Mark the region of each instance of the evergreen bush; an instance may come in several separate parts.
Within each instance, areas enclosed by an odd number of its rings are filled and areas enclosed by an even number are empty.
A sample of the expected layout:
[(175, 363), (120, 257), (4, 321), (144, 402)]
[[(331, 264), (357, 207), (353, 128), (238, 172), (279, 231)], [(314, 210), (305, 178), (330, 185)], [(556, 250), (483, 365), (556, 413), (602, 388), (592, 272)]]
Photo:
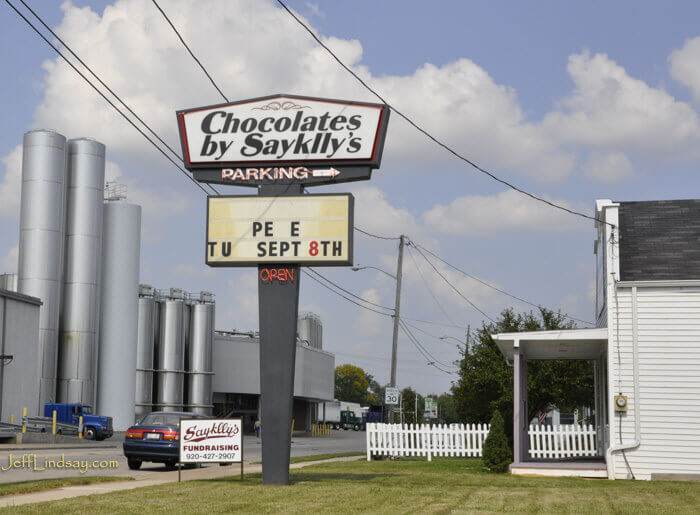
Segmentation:
[(507, 472), (509, 466), (512, 461), (512, 454), (504, 428), (504, 421), (499, 411), (495, 409), (490, 424), (490, 430), (483, 447), (483, 461), (484, 465), (489, 471), (501, 473)]

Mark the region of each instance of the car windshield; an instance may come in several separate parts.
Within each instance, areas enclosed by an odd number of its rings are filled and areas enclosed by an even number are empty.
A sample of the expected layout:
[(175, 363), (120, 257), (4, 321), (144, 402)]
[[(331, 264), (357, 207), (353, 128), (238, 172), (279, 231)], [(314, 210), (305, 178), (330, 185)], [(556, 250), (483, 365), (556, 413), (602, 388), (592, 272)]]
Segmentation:
[(92, 407), (83, 405), (82, 408), (82, 414), (86, 415), (87, 414), (91, 414), (91, 408)]
[(180, 418), (180, 415), (176, 414), (156, 413), (151, 413), (142, 420), (139, 425), (156, 426), (178, 426)]

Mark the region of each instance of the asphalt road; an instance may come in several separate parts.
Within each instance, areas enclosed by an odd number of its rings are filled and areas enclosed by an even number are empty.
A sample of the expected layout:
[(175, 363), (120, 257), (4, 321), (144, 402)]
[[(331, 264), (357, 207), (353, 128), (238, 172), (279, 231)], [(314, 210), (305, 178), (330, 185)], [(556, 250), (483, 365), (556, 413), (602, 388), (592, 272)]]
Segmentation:
[[(99, 447), (64, 449), (59, 449), (44, 445), (37, 449), (30, 448), (9, 450), (0, 448), (0, 483), (54, 478), (87, 476), (130, 476), (138, 479), (155, 478), (167, 471), (162, 464), (144, 463), (139, 471), (129, 470), (122, 449), (122, 442), (106, 440)], [(332, 435), (317, 437), (293, 437), (291, 456), (301, 456), (346, 452), (365, 452), (365, 432), (343, 431), (332, 431)], [(254, 436), (246, 436), (244, 438), (244, 457), (246, 463), (261, 461), (261, 441)], [(57, 462), (62, 459), (66, 463), (74, 464), (77, 468), (46, 468), (46, 460), (53, 460)], [(116, 462), (116, 467), (100, 468), (84, 467), (95, 462)], [(236, 474), (238, 469), (237, 464), (230, 467), (232, 474)], [(20, 467), (11, 466), (11, 462), (20, 460)], [(204, 467), (220, 466), (213, 463)]]

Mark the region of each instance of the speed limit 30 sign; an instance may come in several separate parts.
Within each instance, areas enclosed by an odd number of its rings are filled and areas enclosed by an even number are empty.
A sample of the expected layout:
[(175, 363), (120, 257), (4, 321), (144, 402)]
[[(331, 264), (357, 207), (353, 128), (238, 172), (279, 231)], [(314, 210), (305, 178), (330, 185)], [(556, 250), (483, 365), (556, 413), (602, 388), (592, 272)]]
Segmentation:
[(385, 405), (394, 405), (398, 404), (399, 396), (399, 389), (394, 387), (387, 387), (385, 390)]

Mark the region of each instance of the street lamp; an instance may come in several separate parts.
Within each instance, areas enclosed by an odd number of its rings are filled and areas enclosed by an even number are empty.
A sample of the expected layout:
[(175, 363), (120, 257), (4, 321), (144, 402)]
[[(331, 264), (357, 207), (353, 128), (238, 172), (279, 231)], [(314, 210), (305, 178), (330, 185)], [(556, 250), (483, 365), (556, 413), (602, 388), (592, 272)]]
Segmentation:
[(470, 352), (470, 325), (468, 325), (467, 330), (466, 337), (466, 339), (467, 340), (463, 341), (458, 338), (452, 336), (446, 335), (440, 336), (439, 339), (442, 340), (452, 339), (458, 342), (464, 346), (465, 351), (468, 355)]
[[(406, 237), (400, 234), (399, 243), (397, 265), (397, 271), (395, 276), (379, 268), (372, 266), (366, 266), (352, 267), (353, 272), (368, 268), (373, 268), (391, 277), (396, 280), (395, 301), (393, 320), (392, 356), (391, 361), (390, 386), (396, 388), (397, 347), (398, 345), (398, 336), (400, 317), (400, 298), (402, 279), (402, 273), (403, 251)], [(389, 406), (389, 420), (393, 423), (394, 404)]]
[(364, 266), (360, 266), (354, 267), (351, 268), (352, 271), (357, 271), (365, 269), (374, 269), (381, 272), (395, 280), (397, 280), (396, 276), (380, 268), (374, 266), (368, 265)]

